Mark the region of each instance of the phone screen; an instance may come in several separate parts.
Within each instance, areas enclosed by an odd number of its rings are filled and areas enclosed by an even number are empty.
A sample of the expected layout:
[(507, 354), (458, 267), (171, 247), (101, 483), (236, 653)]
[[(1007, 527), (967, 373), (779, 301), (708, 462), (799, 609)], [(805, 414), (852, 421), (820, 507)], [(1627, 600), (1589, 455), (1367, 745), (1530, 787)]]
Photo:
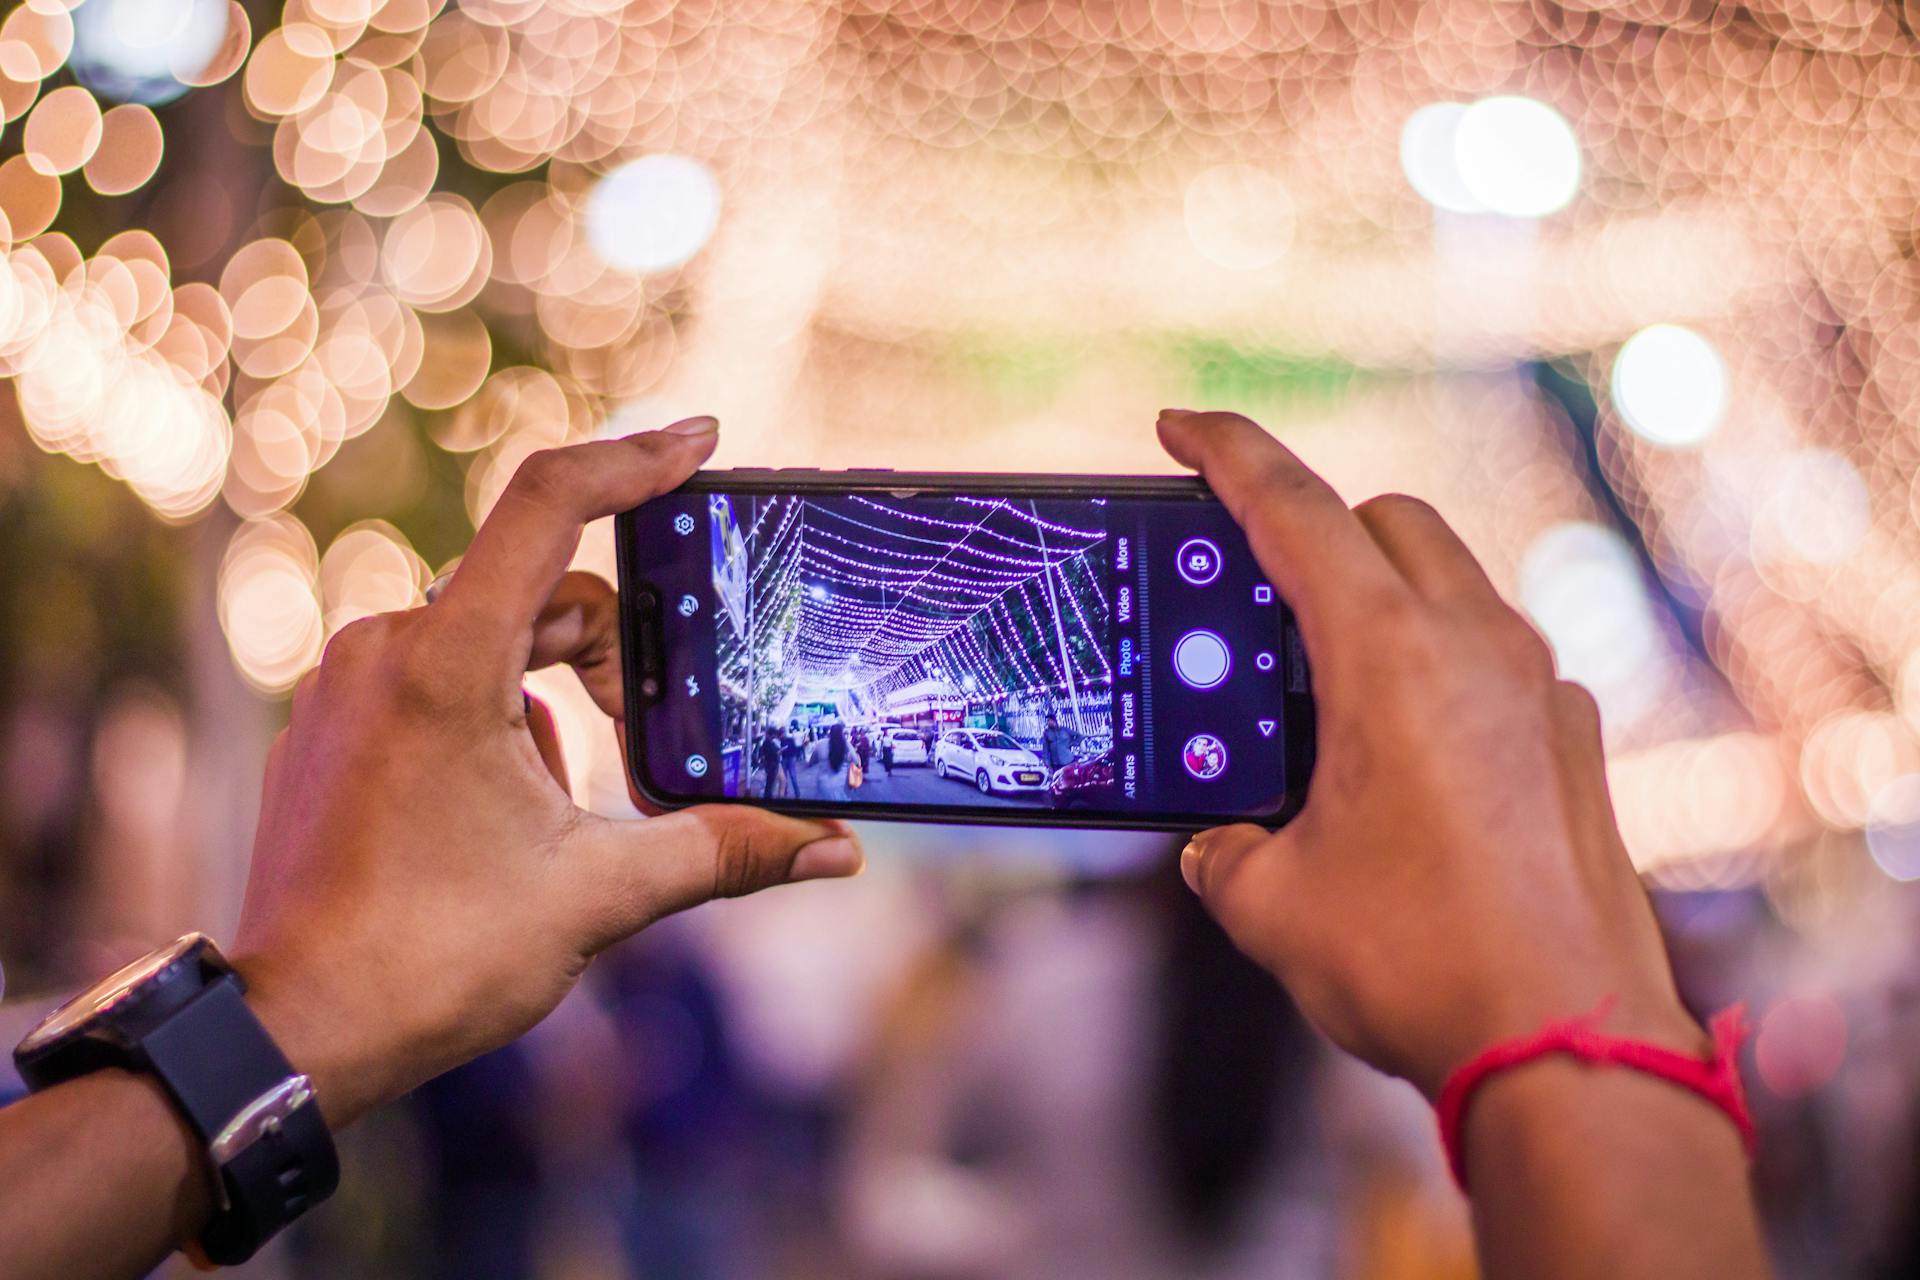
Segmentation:
[(1278, 821), (1297, 807), (1312, 756), (1312, 718), (1306, 657), (1289, 611), (1260, 571), (1231, 517), (1197, 486), (1176, 496), (1121, 496), (832, 488), (828, 477), (782, 492), (772, 483), (729, 488), (720, 472), (630, 513), (620, 523), (623, 600), (630, 611), (627, 634), (643, 661), (628, 660), (630, 752), (641, 789), (670, 804), (734, 797), (798, 811), (973, 820), (1169, 825), (1244, 817)]

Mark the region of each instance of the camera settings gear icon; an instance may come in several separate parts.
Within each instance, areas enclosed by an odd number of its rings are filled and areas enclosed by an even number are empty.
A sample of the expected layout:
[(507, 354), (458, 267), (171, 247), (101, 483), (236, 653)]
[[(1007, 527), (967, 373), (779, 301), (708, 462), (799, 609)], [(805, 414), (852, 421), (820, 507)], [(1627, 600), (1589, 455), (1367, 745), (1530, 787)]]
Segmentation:
[(695, 518), (690, 514), (683, 512), (675, 516), (673, 523), (673, 528), (676, 534), (684, 537), (692, 534), (696, 526)]

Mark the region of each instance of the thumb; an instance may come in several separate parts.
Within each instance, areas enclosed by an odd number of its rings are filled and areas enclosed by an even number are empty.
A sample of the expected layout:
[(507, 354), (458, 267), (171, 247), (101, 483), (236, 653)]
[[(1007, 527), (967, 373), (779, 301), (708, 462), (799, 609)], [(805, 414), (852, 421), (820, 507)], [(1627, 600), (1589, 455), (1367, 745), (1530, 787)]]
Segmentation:
[(744, 805), (704, 805), (638, 821), (616, 821), (584, 815), (580, 835), (586, 917), (592, 951), (600, 950), (665, 916), (717, 898), (743, 896), (778, 884), (855, 875), (864, 867), (864, 855), (856, 837), (843, 822), (794, 819)]
[(1293, 865), (1279, 835), (1254, 824), (1241, 824), (1202, 831), (1182, 850), (1181, 874), (1238, 949), (1276, 973), (1280, 945), (1288, 933), (1294, 900), (1286, 883)]

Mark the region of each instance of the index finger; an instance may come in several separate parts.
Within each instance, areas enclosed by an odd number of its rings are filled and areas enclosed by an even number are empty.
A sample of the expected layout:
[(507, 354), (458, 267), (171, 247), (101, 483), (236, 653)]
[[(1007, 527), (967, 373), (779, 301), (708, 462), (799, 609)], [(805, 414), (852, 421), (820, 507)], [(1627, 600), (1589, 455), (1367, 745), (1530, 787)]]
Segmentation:
[[(1333, 489), (1290, 451), (1253, 422), (1237, 413), (1164, 410), (1157, 423), (1163, 444), (1175, 459), (1198, 470), (1244, 531), (1257, 561), (1295, 612), (1312, 649), (1315, 635), (1370, 616), (1383, 599), (1408, 593), (1405, 584), (1360, 521)], [(1331, 646), (1320, 645), (1320, 654), (1331, 653)]]
[(711, 453), (717, 439), (718, 420), (700, 416), (677, 422), (660, 431), (554, 449), (533, 455), (522, 464), (478, 532), (435, 607), (468, 618), (474, 634), (494, 636), (524, 664), (534, 622), (569, 565), (586, 522), (634, 507), (681, 485)]

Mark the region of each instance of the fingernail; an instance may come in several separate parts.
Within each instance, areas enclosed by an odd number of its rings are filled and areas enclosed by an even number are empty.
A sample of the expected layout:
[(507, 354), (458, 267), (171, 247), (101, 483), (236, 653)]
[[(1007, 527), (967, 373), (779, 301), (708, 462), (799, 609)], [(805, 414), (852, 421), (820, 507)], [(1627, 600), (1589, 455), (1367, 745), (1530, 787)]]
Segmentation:
[(1161, 417), (1165, 417), (1174, 416), (1178, 417), (1185, 416), (1191, 416), (1193, 410), (1182, 408), (1163, 408), (1160, 412)]
[(708, 435), (717, 431), (719, 427), (719, 420), (711, 415), (700, 415), (683, 419), (670, 424), (663, 428), (665, 432), (678, 435), (693, 437)]
[(1197, 840), (1187, 843), (1180, 856), (1180, 868), (1183, 878), (1194, 893), (1199, 894), (1201, 890), (1199, 875), (1202, 852), (1200, 844)]
[(823, 878), (842, 878), (857, 874), (864, 867), (864, 856), (857, 840), (846, 836), (835, 836), (815, 841), (801, 848), (792, 862), (787, 879), (792, 882)]

